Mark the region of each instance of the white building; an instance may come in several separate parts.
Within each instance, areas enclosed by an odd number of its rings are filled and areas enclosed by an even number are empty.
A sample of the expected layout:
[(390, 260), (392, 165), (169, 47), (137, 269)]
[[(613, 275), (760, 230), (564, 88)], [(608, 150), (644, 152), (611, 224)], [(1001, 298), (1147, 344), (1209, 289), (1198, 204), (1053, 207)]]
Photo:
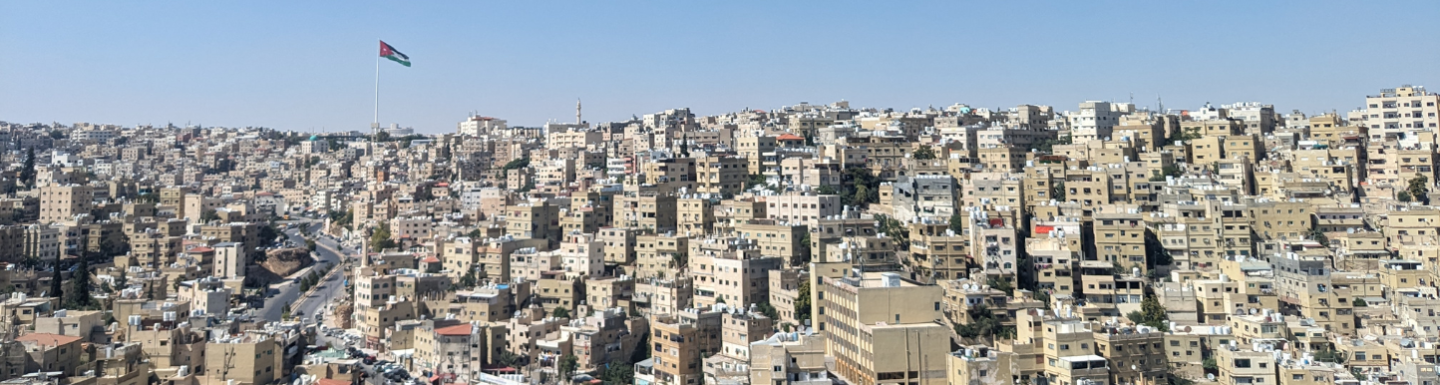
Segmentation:
[(1436, 129), (1440, 119), (1437, 115), (1440, 111), (1440, 95), (1427, 92), (1424, 87), (1408, 85), (1393, 89), (1383, 89), (1379, 95), (1367, 96), (1364, 114), (1364, 123), (1370, 130), (1371, 141), (1379, 141), (1398, 137), (1407, 132), (1427, 130), (1432, 131)]
[(1084, 143), (1093, 140), (1102, 140), (1109, 137), (1114, 126), (1118, 125), (1121, 117), (1134, 111), (1133, 105), (1126, 103), (1113, 104), (1108, 102), (1098, 101), (1087, 101), (1080, 104), (1078, 113), (1067, 115), (1070, 121), (1072, 139), (1075, 144)]

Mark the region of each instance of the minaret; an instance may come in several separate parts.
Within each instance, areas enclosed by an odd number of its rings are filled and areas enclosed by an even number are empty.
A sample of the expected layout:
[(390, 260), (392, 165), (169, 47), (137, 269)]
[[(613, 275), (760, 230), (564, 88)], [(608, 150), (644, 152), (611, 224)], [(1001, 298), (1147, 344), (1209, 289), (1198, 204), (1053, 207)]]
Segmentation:
[(583, 122), (581, 112), (582, 108), (581, 107), (581, 102), (579, 98), (577, 98), (576, 113), (576, 124), (578, 125), (582, 123)]

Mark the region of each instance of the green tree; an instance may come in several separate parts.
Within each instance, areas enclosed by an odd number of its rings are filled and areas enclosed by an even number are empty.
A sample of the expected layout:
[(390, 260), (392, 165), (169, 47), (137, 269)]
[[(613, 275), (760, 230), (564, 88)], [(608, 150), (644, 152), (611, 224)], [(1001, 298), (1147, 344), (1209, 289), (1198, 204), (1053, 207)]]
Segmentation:
[(530, 164), (531, 160), (527, 157), (522, 158), (518, 158), (510, 161), (505, 164), (502, 169), (506, 171), (514, 169), (518, 169), (526, 167)]
[[(263, 242), (272, 242), (276, 241), (280, 233), (271, 222), (259, 227), (257, 233), (257, 237)], [(304, 230), (306, 227), (302, 227)]]
[(472, 266), (460, 280), (460, 285), (467, 288), (475, 287), (478, 283), (477, 272)]
[(501, 352), (497, 354), (494, 360), (496, 364), (506, 367), (517, 368), (522, 364), (522, 357), (508, 350), (501, 350)]
[(19, 174), (19, 180), (24, 183), (28, 187), (34, 187), (36, 176), (35, 163), (36, 161), (34, 147), (29, 147), (27, 151), (25, 159)]
[(1178, 132), (1171, 137), (1171, 145), (1177, 145), (1181, 142), (1186, 142), (1195, 140), (1203, 137), (1199, 128), (1190, 128), (1192, 129), (1187, 129), (1182, 132)]
[(79, 310), (83, 310), (90, 309), (94, 304), (93, 299), (90, 294), (92, 290), (90, 278), (89, 255), (83, 255), (79, 260), (78, 266), (72, 279), (72, 285), (71, 292), (76, 294), (71, 296), (68, 308)]
[(63, 282), (60, 263), (58, 257), (53, 266), (53, 273), (50, 291), (49, 290), (48, 296), (55, 298), (59, 302), (63, 304), (64, 302), (62, 286)]
[(1053, 146), (1058, 145), (1065, 145), (1072, 144), (1072, 139), (1070, 135), (1066, 135), (1053, 139), (1047, 139), (1042, 141), (1036, 145), (1036, 149), (1047, 154), (1053, 153)]
[(964, 222), (966, 217), (960, 213), (956, 213), (951, 216), (949, 220), (949, 229), (956, 234), (963, 234)]
[(217, 212), (213, 210), (208, 210), (203, 212), (200, 219), (202, 223), (208, 223), (220, 220)]
[(1367, 307), (1368, 305), (1367, 301), (1361, 298), (1355, 298), (1352, 303), (1353, 308), (1354, 307)]
[(1408, 202), (1412, 201), (1412, 195), (1405, 191), (1401, 191), (1397, 193), (1397, 200), (1401, 202)]
[(634, 383), (634, 369), (632, 364), (627, 364), (610, 363), (601, 374), (601, 379), (608, 385), (620, 385), (622, 384), (629, 385)]
[(314, 252), (316, 251), (318, 246), (316, 242), (314, 240), (310, 239), (306, 239), (305, 241), (306, 247), (309, 251)]
[(811, 244), (812, 240), (809, 231), (803, 233), (799, 241), (799, 245), (796, 250), (796, 257), (791, 260), (791, 266), (800, 266), (807, 265), (812, 259), (812, 255)]
[(127, 270), (122, 268), (119, 271), (117, 276), (115, 280), (115, 287), (119, 289), (123, 289), (128, 287), (128, 283)]
[(1055, 182), (1052, 188), (1051, 195), (1052, 199), (1062, 202), (1066, 200), (1066, 196), (1065, 185), (1063, 181), (1059, 182)]
[(828, 185), (823, 185), (816, 188), (815, 191), (818, 195), (838, 195), (839, 191), (835, 187)]
[(993, 289), (999, 290), (1003, 292), (1008, 296), (1013, 296), (1014, 292), (1014, 286), (1006, 279), (1002, 279), (995, 276), (987, 277), (987, 284)]
[(1416, 177), (1409, 180), (1407, 188), (1405, 191), (1416, 201), (1422, 202), (1424, 204), (1429, 204), (1428, 191), (1428, 178), (1424, 175), (1417, 174)]
[(1324, 246), (1328, 247), (1330, 243), (1328, 237), (1318, 228), (1312, 228), (1309, 233), (1309, 236), (1314, 240)]
[(773, 321), (779, 320), (779, 316), (778, 312), (772, 305), (767, 302), (760, 302), (755, 304), (757, 311), (769, 318)]
[(578, 358), (572, 354), (567, 354), (561, 358), (557, 369), (562, 383), (570, 383), (575, 371), (578, 367)]
[(931, 160), (936, 159), (936, 152), (929, 146), (923, 145), (915, 150), (913, 154), (914, 159), (919, 160)]
[(552, 316), (558, 318), (570, 318), (570, 313), (569, 309), (562, 307), (556, 307), (554, 311), (552, 312)]
[(1162, 331), (1168, 331), (1168, 312), (1154, 295), (1144, 297), (1141, 310), (1139, 311), (1141, 319), (1137, 323), (1142, 324), (1156, 328)]
[(796, 320), (802, 323), (811, 318), (811, 289), (808, 277), (801, 277), (807, 279), (802, 279), (797, 290), (797, 297), (794, 304), (795, 314)]
[(749, 176), (746, 185), (746, 189), (752, 189), (758, 186), (764, 186), (766, 183), (766, 177), (761, 174), (754, 174)]
[(892, 243), (897, 246), (904, 245), (908, 247), (909, 243), (909, 229), (904, 223), (891, 217), (883, 215), (875, 215), (874, 218), (880, 225), (879, 231), (882, 232), (896, 240)]
[(370, 241), (370, 246), (372, 250), (378, 252), (382, 250), (395, 247), (395, 242), (389, 238), (392, 238), (388, 223), (381, 223), (372, 233)]
[(842, 179), (842, 183), (840, 196), (843, 204), (858, 207), (871, 203), (878, 202), (878, 192), (880, 181), (869, 169), (862, 166), (853, 166), (845, 169)]

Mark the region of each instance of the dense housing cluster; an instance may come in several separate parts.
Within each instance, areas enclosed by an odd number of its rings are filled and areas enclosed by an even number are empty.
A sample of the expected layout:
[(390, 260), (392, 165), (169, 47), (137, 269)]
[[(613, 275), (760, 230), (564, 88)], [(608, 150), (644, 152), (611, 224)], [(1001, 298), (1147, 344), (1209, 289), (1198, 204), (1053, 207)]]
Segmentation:
[(0, 178), (1, 379), (4, 384), (165, 385), (544, 383), (822, 385), (1132, 385), (1210, 383), (1225, 385), (1437, 385), (1440, 212), (1428, 204), (1435, 185), (1440, 95), (1407, 85), (1363, 98), (1364, 106), (1346, 114), (1279, 114), (1271, 104), (1245, 103), (1180, 110), (1089, 100), (1070, 112), (1033, 104), (997, 110), (964, 105), (903, 111), (855, 108), (844, 102), (700, 116), (681, 108), (603, 124), (576, 121), (523, 128), (493, 117), (469, 116), (452, 133), (422, 136), (405, 127), (315, 135), (256, 128), (0, 123), (6, 167)]

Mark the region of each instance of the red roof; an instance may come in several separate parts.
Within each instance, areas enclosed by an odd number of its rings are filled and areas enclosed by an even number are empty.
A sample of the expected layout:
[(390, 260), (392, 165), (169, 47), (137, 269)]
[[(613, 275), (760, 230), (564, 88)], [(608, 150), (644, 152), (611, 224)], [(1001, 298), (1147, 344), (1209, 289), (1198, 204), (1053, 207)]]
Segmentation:
[(197, 247), (188, 250), (185, 252), (194, 253), (202, 253), (213, 252), (213, 249), (208, 247)]
[(438, 329), (435, 331), (437, 334), (449, 336), (467, 336), (471, 334), (472, 328), (470, 324), (461, 324), (459, 325), (451, 326)]
[(791, 134), (782, 134), (775, 139), (778, 141), (804, 141), (804, 138), (802, 137)]
[(421, 262), (426, 263), (439, 263), (440, 261), (439, 259), (432, 255), (433, 256), (428, 256), (421, 261)]
[(317, 385), (348, 385), (352, 384), (348, 381), (333, 379), (326, 378), (320, 379), (317, 383)]
[(16, 338), (15, 340), (25, 342), (25, 341), (34, 342), (43, 346), (57, 346), (80, 341), (81, 337), (47, 333), (31, 333)]

